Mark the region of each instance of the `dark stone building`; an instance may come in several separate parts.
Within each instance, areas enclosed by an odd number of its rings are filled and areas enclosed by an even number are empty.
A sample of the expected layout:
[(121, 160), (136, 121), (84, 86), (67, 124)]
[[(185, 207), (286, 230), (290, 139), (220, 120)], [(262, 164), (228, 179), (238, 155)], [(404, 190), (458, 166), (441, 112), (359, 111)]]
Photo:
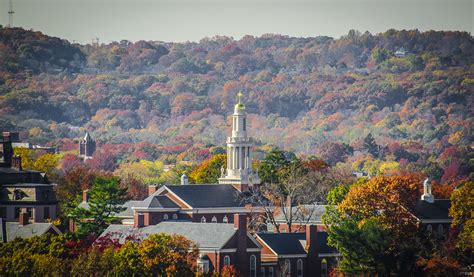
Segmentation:
[(96, 143), (92, 138), (88, 132), (87, 131), (84, 137), (79, 143), (80, 157), (84, 159), (84, 160), (91, 159), (96, 149)]
[(21, 213), (24, 212), (28, 215), (29, 222), (44, 222), (49, 219), (56, 219), (57, 207), (57, 201), (54, 190), (54, 185), (50, 184), (45, 174), (37, 171), (27, 170), (23, 170), (21, 164), (21, 157), (13, 155), (12, 141), (9, 132), (2, 132), (1, 142), (1, 148), (2, 158), (0, 161), (0, 217), (9, 221), (18, 221)]

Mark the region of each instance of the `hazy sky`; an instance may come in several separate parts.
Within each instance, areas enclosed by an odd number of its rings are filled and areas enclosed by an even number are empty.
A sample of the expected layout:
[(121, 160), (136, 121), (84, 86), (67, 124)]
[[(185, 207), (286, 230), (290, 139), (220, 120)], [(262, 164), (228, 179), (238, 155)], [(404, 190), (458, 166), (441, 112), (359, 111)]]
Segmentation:
[[(275, 33), (300, 37), (324, 35), (336, 37), (346, 34), (351, 28), (363, 32), (367, 30), (373, 33), (382, 32), (391, 28), (399, 29), (440, 30), (461, 30), (473, 33), (474, 0), (344, 0), (173, 0), (13, 0), (14, 12), (13, 25), (40, 31), (47, 34), (83, 43), (90, 43), (92, 38), (98, 37), (103, 42), (125, 39), (133, 41), (141, 40), (182, 41), (198, 41), (205, 36), (226, 35), (238, 39), (247, 34), (258, 36), (267, 33)], [(6, 25), (8, 21), (8, 10), (9, 0), (0, 0), (0, 24)]]

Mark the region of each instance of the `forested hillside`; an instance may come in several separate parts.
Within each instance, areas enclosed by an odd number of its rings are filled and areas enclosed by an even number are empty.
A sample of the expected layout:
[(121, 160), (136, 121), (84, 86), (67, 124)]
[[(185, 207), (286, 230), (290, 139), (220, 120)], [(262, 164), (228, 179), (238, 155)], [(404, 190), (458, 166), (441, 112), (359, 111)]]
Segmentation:
[(238, 91), (242, 90), (249, 115), (250, 133), (258, 142), (261, 150), (269, 149), (268, 145), (275, 145), (298, 154), (319, 156), (329, 163), (346, 162), (355, 169), (380, 171), (382, 163), (389, 169), (423, 171), (439, 179), (449, 180), (468, 175), (473, 170), (472, 149), (474, 118), (474, 40), (470, 34), (461, 32), (429, 32), (388, 30), (380, 35), (353, 31), (338, 39), (327, 37), (294, 38), (280, 35), (246, 36), (239, 40), (226, 37), (205, 38), (197, 43), (167, 43), (156, 41), (123, 41), (97, 45), (81, 45), (18, 28), (0, 28), (0, 130), (18, 130), (27, 141), (60, 146), (67, 150), (72, 147), (71, 139), (78, 138), (88, 129), (101, 144), (101, 157), (115, 157), (116, 163), (124, 160), (145, 159), (172, 162), (183, 160), (200, 161), (209, 156), (211, 146), (223, 146), (229, 129), (229, 117)]

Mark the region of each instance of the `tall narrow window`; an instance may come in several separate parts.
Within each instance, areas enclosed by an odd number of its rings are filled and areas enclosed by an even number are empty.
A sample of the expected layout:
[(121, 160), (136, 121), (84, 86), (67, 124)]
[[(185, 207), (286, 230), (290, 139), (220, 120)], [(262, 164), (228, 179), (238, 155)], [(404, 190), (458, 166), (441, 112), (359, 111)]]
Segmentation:
[(216, 216), (213, 216), (211, 220), (212, 223), (217, 223), (217, 219)]
[(303, 261), (300, 259), (298, 259), (297, 262), (297, 276), (299, 277), (303, 277)]
[(178, 219), (178, 215), (177, 214), (173, 214), (172, 218), (173, 216), (173, 220), (177, 220)]
[(430, 233), (431, 235), (432, 231), (432, 226), (433, 225), (429, 224), (428, 223), (427, 228), (428, 233)]
[(256, 277), (256, 256), (254, 255), (253, 254), (250, 258), (250, 276), (252, 277)]
[(265, 277), (265, 267), (262, 266), (261, 268), (261, 272), (260, 276), (263, 277)]
[(287, 277), (291, 276), (291, 264), (290, 260), (286, 259), (284, 263), (284, 268), (283, 273), (284, 271), (284, 276), (288, 276)]
[(228, 217), (225, 215), (223, 218), (223, 223), (228, 223)]
[(50, 218), (50, 208), (48, 207), (44, 207), (44, 209), (43, 218), (46, 219)]
[(246, 131), (246, 118), (243, 118), (243, 131)]
[(230, 266), (231, 262), (230, 263), (230, 258), (227, 254), (224, 258), (224, 266)]
[(202, 223), (206, 223), (206, 218), (203, 216), (202, 215), (201, 222)]
[(444, 235), (444, 229), (442, 224), (439, 224), (438, 227), (438, 231), (437, 231), (439, 239), (440, 237), (441, 239)]
[(164, 214), (163, 217), (164, 222), (165, 221), (169, 219), (168, 214)]
[(323, 259), (321, 263), (321, 277), (327, 277), (327, 263), (326, 259)]
[(273, 267), (269, 267), (268, 274), (269, 277), (274, 277), (274, 273), (273, 275), (274, 270)]

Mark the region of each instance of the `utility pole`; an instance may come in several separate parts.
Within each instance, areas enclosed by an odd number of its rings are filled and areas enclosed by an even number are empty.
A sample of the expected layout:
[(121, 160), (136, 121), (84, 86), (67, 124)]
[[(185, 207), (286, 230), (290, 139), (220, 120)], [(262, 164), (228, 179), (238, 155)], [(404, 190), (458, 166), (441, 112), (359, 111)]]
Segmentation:
[(9, 5), (10, 3), (9, 8), (8, 14), (9, 16), (9, 20), (8, 27), (11, 28), (13, 27), (13, 16), (14, 12), (13, 9), (13, 5), (12, 0), (10, 0)]

